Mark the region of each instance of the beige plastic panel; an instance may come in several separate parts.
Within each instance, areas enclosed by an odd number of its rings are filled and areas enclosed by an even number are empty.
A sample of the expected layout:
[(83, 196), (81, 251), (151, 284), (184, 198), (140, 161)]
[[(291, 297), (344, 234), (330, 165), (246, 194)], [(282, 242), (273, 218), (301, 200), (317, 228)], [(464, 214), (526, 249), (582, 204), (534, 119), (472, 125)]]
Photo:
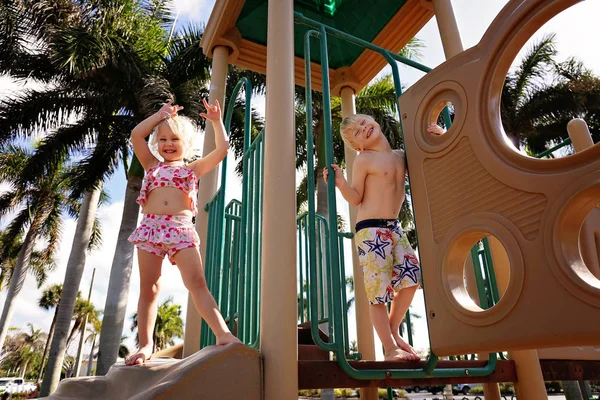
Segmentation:
[(538, 349), (538, 355), (540, 359), (548, 359), (555, 360), (559, 359), (570, 360), (600, 360), (600, 346), (583, 346), (579, 347), (572, 347), (556, 348)]
[(52, 395), (42, 399), (53, 400), (139, 400), (180, 399), (233, 399), (242, 398), (250, 400), (263, 400), (262, 385), (262, 358), (259, 352), (241, 344), (231, 344), (224, 346), (210, 346), (182, 360), (177, 360), (170, 358), (156, 358), (141, 366), (126, 366), (121, 362), (113, 365), (106, 376), (75, 378), (63, 380)]
[[(499, 109), (503, 81), (514, 58), (533, 33), (552, 17), (578, 1), (572, 0), (518, 0), (509, 2), (489, 28), (479, 45), (449, 60), (423, 78), (401, 97), (400, 102), (423, 271), (432, 349), (440, 356), (465, 353), (600, 344), (600, 282), (585, 265), (579, 250), (579, 233), (585, 217), (600, 199), (600, 145), (565, 158), (544, 161), (526, 157), (509, 148), (503, 138)], [(499, 304), (488, 310), (481, 310), (470, 297), (464, 283), (464, 263), (475, 241), (492, 234), (505, 248), (510, 271), (508, 286)], [(427, 125), (436, 121), (438, 113), (449, 100), (456, 108), (453, 126), (442, 137), (426, 133)]]

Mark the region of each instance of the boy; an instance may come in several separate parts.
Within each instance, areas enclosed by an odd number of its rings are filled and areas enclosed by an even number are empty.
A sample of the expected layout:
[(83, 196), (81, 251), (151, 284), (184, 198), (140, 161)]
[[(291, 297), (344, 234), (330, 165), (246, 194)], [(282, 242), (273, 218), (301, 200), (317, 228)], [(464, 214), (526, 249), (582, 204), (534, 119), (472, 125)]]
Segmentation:
[[(345, 179), (339, 166), (332, 164), (332, 168), (335, 173), (335, 184), (345, 199), (353, 206), (358, 206), (355, 242), (363, 274), (366, 292), (370, 305), (370, 319), (384, 347), (385, 360), (403, 360), (416, 361), (420, 359), (416, 352), (398, 333), (400, 324), (420, 284), (421, 274), (419, 262), (397, 220), (405, 195), (406, 162), (402, 150), (392, 150), (379, 125), (370, 116), (359, 114), (346, 117), (340, 126), (341, 136), (345, 142), (360, 153), (354, 161), (352, 185)], [(427, 130), (432, 133), (443, 134), (442, 129), (436, 125), (431, 125)], [(386, 305), (388, 302), (392, 302), (389, 316)], [(324, 178), (327, 182), (328, 169), (324, 169)]]

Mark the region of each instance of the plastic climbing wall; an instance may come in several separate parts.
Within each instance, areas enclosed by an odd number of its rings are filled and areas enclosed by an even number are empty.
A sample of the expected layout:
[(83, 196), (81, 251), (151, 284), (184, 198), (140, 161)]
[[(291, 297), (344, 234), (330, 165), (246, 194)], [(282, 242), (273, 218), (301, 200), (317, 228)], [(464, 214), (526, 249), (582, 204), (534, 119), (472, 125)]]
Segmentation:
[[(511, 64), (527, 40), (547, 21), (578, 1), (570, 0), (518, 0), (509, 2), (492, 24), (478, 45), (449, 60), (424, 77), (401, 97), (400, 102), (425, 287), (425, 296), (432, 349), (439, 356), (465, 353), (600, 344), (600, 281), (584, 263), (579, 247), (579, 234), (585, 218), (600, 200), (600, 145), (565, 158), (546, 160), (531, 158), (518, 153), (503, 138), (499, 108), (503, 83)], [(505, 256), (495, 260), (496, 270), (509, 271), (498, 278), (504, 293), (498, 304), (487, 310), (481, 309), (467, 292), (464, 275), (464, 265), (472, 246), (484, 236), (493, 236), (503, 248)], [(427, 126), (436, 121), (440, 112), (449, 102), (453, 104), (455, 114), (452, 126), (443, 136), (426, 133)]]

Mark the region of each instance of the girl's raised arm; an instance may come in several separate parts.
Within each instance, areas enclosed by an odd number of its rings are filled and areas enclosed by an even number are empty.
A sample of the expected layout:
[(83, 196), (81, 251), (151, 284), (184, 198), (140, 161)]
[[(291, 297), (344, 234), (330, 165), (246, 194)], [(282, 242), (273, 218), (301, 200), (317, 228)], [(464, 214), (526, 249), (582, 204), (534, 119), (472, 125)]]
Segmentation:
[(218, 101), (216, 101), (214, 106), (209, 105), (204, 99), (203, 101), (207, 112), (199, 114), (208, 120), (212, 123), (214, 129), (215, 143), (215, 149), (204, 157), (191, 163), (190, 166), (198, 177), (203, 175), (217, 166), (227, 155), (229, 147), (229, 143), (221, 116), (221, 109)]

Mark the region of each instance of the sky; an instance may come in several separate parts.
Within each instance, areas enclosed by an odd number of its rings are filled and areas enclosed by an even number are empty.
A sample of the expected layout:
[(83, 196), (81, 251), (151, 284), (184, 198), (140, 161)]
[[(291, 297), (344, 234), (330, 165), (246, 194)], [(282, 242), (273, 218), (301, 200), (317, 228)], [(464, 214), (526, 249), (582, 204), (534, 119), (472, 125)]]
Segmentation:
[[(600, 12), (600, 2), (588, 0), (574, 6), (554, 18), (534, 34), (530, 42), (549, 32), (556, 32), (560, 60), (573, 56), (580, 58), (588, 68), (600, 76), (600, 52), (596, 51), (595, 38), (600, 37), (600, 29), (596, 19)], [(111, 198), (111, 204), (99, 208), (98, 215), (103, 227), (103, 244), (101, 248), (88, 254), (85, 271), (81, 283), (81, 292), (88, 294), (93, 268), (97, 270), (91, 300), (100, 309), (104, 308), (109, 276), (121, 219), (125, 189), (125, 175), (120, 169), (106, 186)], [(506, 0), (452, 0), (465, 50), (477, 44), (491, 22), (505, 4)], [(48, 331), (54, 312), (42, 310), (37, 304), (41, 293), (32, 277), (28, 277), (18, 300), (18, 305), (10, 326), (24, 328), (28, 322), (33, 322), (36, 327)], [(174, 0), (174, 6), (179, 15), (176, 30), (190, 22), (203, 24), (208, 20), (215, 0)], [(420, 62), (430, 67), (436, 67), (445, 60), (435, 17), (416, 36), (424, 42), (423, 57)], [(181, 305), (184, 318), (187, 305), (187, 294), (176, 268), (166, 261), (163, 266), (163, 286), (159, 301), (172, 297), (175, 303)], [(69, 218), (65, 223), (60, 247), (56, 256), (57, 269), (50, 273), (44, 288), (63, 281), (75, 229), (75, 221)], [(130, 336), (126, 343), (133, 352), (133, 335), (129, 329), (131, 322), (130, 316), (135, 312), (139, 291), (139, 278), (137, 256), (134, 261), (124, 334)], [(0, 77), (0, 99), (19, 92), (30, 86), (10, 81), (5, 77)], [(415, 347), (423, 350), (428, 347), (426, 328), (422, 318), (415, 323)], [(406, 67), (400, 66), (401, 82), (409, 86), (418, 80), (423, 74)], [(236, 177), (230, 177), (227, 198), (240, 198), (239, 181)], [(424, 317), (425, 311), (420, 290), (413, 303), (413, 310)], [(347, 221), (347, 204), (338, 196), (337, 209)], [(351, 338), (355, 335), (354, 310), (349, 317)], [(258, 110), (264, 109), (264, 98), (259, 98), (255, 100)], [(351, 274), (351, 263), (347, 257), (347, 274)], [(0, 227), (4, 227), (10, 217), (0, 220)], [(0, 304), (4, 304), (5, 292), (0, 292)], [(349, 243), (344, 250), (349, 255)], [(229, 176), (234, 164), (230, 162)], [(72, 347), (69, 354), (75, 354)]]

